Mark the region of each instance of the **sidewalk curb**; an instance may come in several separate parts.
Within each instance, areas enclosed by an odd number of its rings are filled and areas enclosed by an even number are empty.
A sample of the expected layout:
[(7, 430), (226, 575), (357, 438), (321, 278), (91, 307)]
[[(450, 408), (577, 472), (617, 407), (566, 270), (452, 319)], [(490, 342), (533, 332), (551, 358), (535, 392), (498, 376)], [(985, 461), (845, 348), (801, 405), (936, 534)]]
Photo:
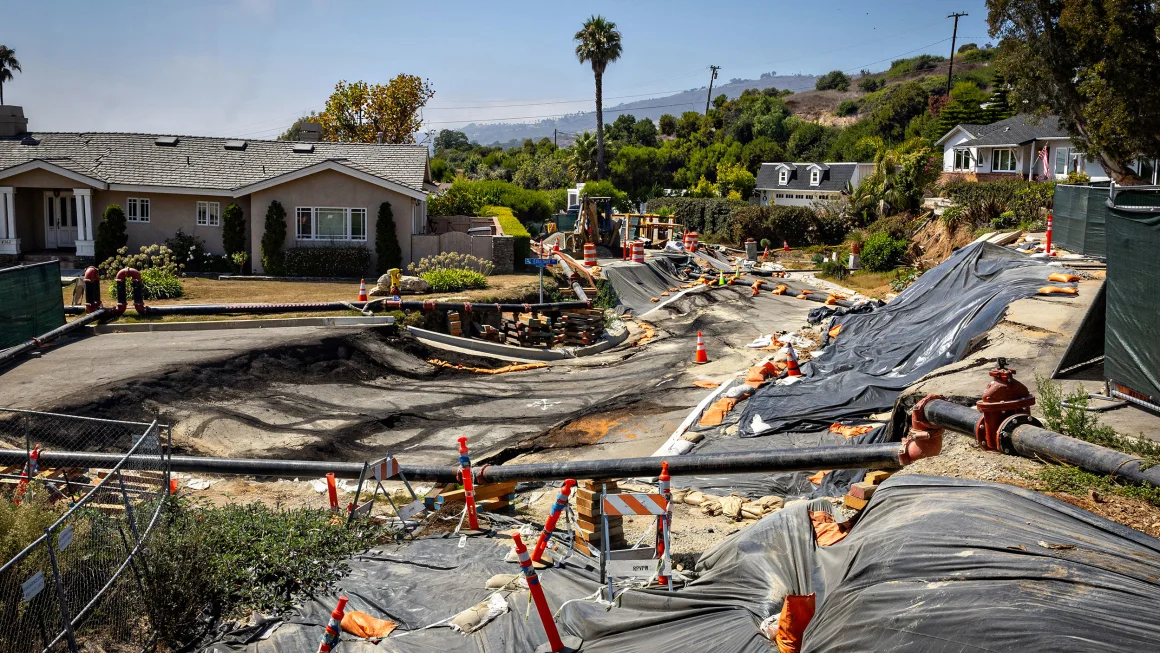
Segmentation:
[(324, 317), (207, 321), (141, 323), (123, 324), (111, 323), (89, 327), (94, 334), (199, 331), (243, 329), (301, 327), (344, 327), (367, 326), (389, 326), (395, 324), (393, 316), (359, 317), (341, 317)]
[(505, 359), (528, 362), (544, 362), (557, 361), (593, 355), (605, 351), (621, 344), (628, 339), (629, 333), (627, 328), (620, 334), (585, 347), (554, 349), (524, 348), (477, 339), (459, 337), (409, 326), (408, 331), (419, 340), (434, 346), (445, 346), (461, 351)]

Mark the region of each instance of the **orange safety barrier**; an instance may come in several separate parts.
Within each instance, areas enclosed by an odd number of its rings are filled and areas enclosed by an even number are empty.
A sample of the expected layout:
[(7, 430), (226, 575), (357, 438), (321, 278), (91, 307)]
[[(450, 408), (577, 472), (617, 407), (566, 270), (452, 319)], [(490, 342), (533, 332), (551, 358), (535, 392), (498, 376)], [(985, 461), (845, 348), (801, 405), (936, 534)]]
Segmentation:
[(591, 243), (585, 243), (583, 248), (584, 258), (583, 265), (587, 267), (592, 267), (597, 265), (597, 253), (595, 244)]
[(1078, 289), (1070, 287), (1047, 286), (1039, 288), (1038, 293), (1042, 295), (1059, 294), (1074, 295), (1078, 295)]
[(788, 344), (786, 345), (787, 353), (786, 370), (787, 376), (802, 376), (796, 354), (792, 346)]
[(1073, 282), (1077, 282), (1081, 280), (1079, 276), (1067, 273), (1053, 273), (1048, 276), (1048, 280), (1051, 281), (1068, 283)]
[(695, 357), (694, 364), (701, 364), (708, 363), (709, 361), (702, 333), (698, 331)]
[(327, 473), (326, 478), (330, 507), (331, 511), (337, 511), (339, 508), (336, 483), (336, 478), (334, 473)]

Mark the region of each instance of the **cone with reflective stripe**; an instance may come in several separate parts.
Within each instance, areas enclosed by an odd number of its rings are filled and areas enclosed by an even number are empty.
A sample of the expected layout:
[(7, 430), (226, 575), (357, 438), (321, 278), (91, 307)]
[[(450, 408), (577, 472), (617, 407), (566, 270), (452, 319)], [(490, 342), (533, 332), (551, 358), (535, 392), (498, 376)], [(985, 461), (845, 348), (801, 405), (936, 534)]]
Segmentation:
[(783, 251), (787, 251), (786, 252), (790, 251), (790, 248), (787, 240), (783, 240)]
[(541, 646), (535, 650), (540, 651), (549, 651), (553, 653), (579, 649), (580, 642), (570, 641), (568, 647), (561, 639), (552, 614), (538, 576), (533, 568), (529, 554), (518, 532), (514, 532), (512, 536), (520, 563), (521, 569), (538, 612), (543, 627), (547, 636), (548, 642), (547, 647)]
[(461, 476), (465, 497), (465, 507), (469, 528), (475, 532), (479, 532), (479, 528), (476, 505), (474, 495), (474, 484), (467, 444), (467, 437), (458, 437), (459, 445)]
[(344, 614), (344, 609), (348, 601), (347, 597), (341, 596), (328, 624), (320, 641), (317, 653), (327, 653), (333, 649), (337, 644), (342, 630), (341, 624)]
[(366, 290), (365, 279), (360, 280), (360, 285), (358, 297), (357, 301), (364, 302), (368, 301), (367, 288)]
[[(658, 478), (658, 490), (666, 499), (670, 501), (669, 508), (665, 516), (658, 517), (656, 525), (656, 559), (663, 559), (665, 551), (665, 533), (666, 521), (671, 519), (671, 501), (670, 476), (667, 462), (662, 461), (661, 472)], [(660, 585), (669, 585), (670, 581), (669, 577), (665, 575), (658, 575), (657, 580)]]
[(708, 363), (709, 361), (702, 333), (698, 330), (695, 359), (694, 363), (699, 364)]
[(544, 529), (540, 535), (531, 555), (531, 563), (541, 563), (549, 540), (561, 514), (568, 505), (571, 489), (577, 482), (573, 479), (566, 479), (561, 489), (546, 521)]
[(787, 356), (787, 366), (786, 370), (787, 376), (802, 376), (796, 354), (791, 344), (786, 344)]

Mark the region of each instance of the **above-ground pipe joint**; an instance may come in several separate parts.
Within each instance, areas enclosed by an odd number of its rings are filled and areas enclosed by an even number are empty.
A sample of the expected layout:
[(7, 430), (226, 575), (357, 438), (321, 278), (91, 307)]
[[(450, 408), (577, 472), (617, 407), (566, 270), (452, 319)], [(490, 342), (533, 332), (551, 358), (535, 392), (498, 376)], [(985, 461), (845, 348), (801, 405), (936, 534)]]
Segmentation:
[(126, 278), (131, 279), (134, 308), (138, 313), (145, 313), (148, 309), (144, 303), (144, 289), (140, 272), (133, 268), (124, 268), (117, 273), (115, 277), (117, 300), (116, 312), (123, 314), (127, 307)]
[(945, 399), (939, 395), (932, 394), (925, 397), (918, 402), (912, 410), (910, 431), (907, 436), (902, 439), (902, 447), (899, 453), (899, 463), (904, 466), (911, 464), (920, 459), (940, 455), (942, 446), (944, 429), (928, 420), (925, 411), (930, 402)]
[(89, 313), (102, 308), (102, 302), (100, 288), (100, 276), (97, 268), (90, 266), (85, 271), (83, 276), (85, 295), (85, 312)]
[(992, 381), (988, 384), (976, 406), (981, 415), (975, 429), (976, 441), (985, 449), (1001, 451), (1000, 433), (1001, 427), (1006, 420), (1016, 414), (1030, 415), (1030, 407), (1036, 402), (1027, 387), (1015, 379), (1016, 370), (1007, 368), (1006, 358), (998, 358), (997, 367), (990, 371)]

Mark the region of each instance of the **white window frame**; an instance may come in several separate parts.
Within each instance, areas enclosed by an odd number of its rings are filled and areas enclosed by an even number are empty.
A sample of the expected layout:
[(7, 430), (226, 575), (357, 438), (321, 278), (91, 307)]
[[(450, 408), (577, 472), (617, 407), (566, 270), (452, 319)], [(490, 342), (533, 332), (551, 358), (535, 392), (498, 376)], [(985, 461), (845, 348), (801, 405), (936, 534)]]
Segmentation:
[(817, 186), (820, 184), (821, 176), (821, 171), (816, 169), (811, 171), (810, 184), (812, 186)]
[[(368, 220), (368, 209), (364, 207), (345, 207), (315, 206), (303, 207), (295, 207), (294, 219), (295, 233), (295, 239), (299, 241), (342, 242), (367, 242), (369, 225)], [(318, 237), (317, 216), (320, 210), (329, 211), (342, 211), (344, 216), (344, 235), (339, 237)], [(362, 224), (362, 236), (353, 235), (354, 217), (361, 214)], [(310, 233), (305, 235), (301, 231), (301, 220), (303, 216), (308, 216), (310, 227)]]
[(126, 199), (126, 205), (125, 214), (128, 222), (145, 223), (150, 223), (151, 207), (150, 198), (142, 198), (130, 197)]
[(780, 169), (779, 174), (778, 181), (779, 185), (786, 185), (788, 182), (788, 171), (784, 169)]
[[(992, 150), (992, 162), (991, 171), (995, 172), (1010, 173), (1017, 172), (1018, 166), (1017, 158), (1015, 149), (1006, 148)], [(1000, 167), (1001, 154), (1005, 152), (1010, 154), (1009, 161), (1011, 167)]]
[(955, 148), (953, 151), (953, 158), (952, 171), (969, 171), (973, 169), (974, 165), (973, 157), (969, 148)]
[(204, 201), (196, 201), (196, 223), (198, 226), (219, 227), (221, 223), (221, 215), (220, 202)]

